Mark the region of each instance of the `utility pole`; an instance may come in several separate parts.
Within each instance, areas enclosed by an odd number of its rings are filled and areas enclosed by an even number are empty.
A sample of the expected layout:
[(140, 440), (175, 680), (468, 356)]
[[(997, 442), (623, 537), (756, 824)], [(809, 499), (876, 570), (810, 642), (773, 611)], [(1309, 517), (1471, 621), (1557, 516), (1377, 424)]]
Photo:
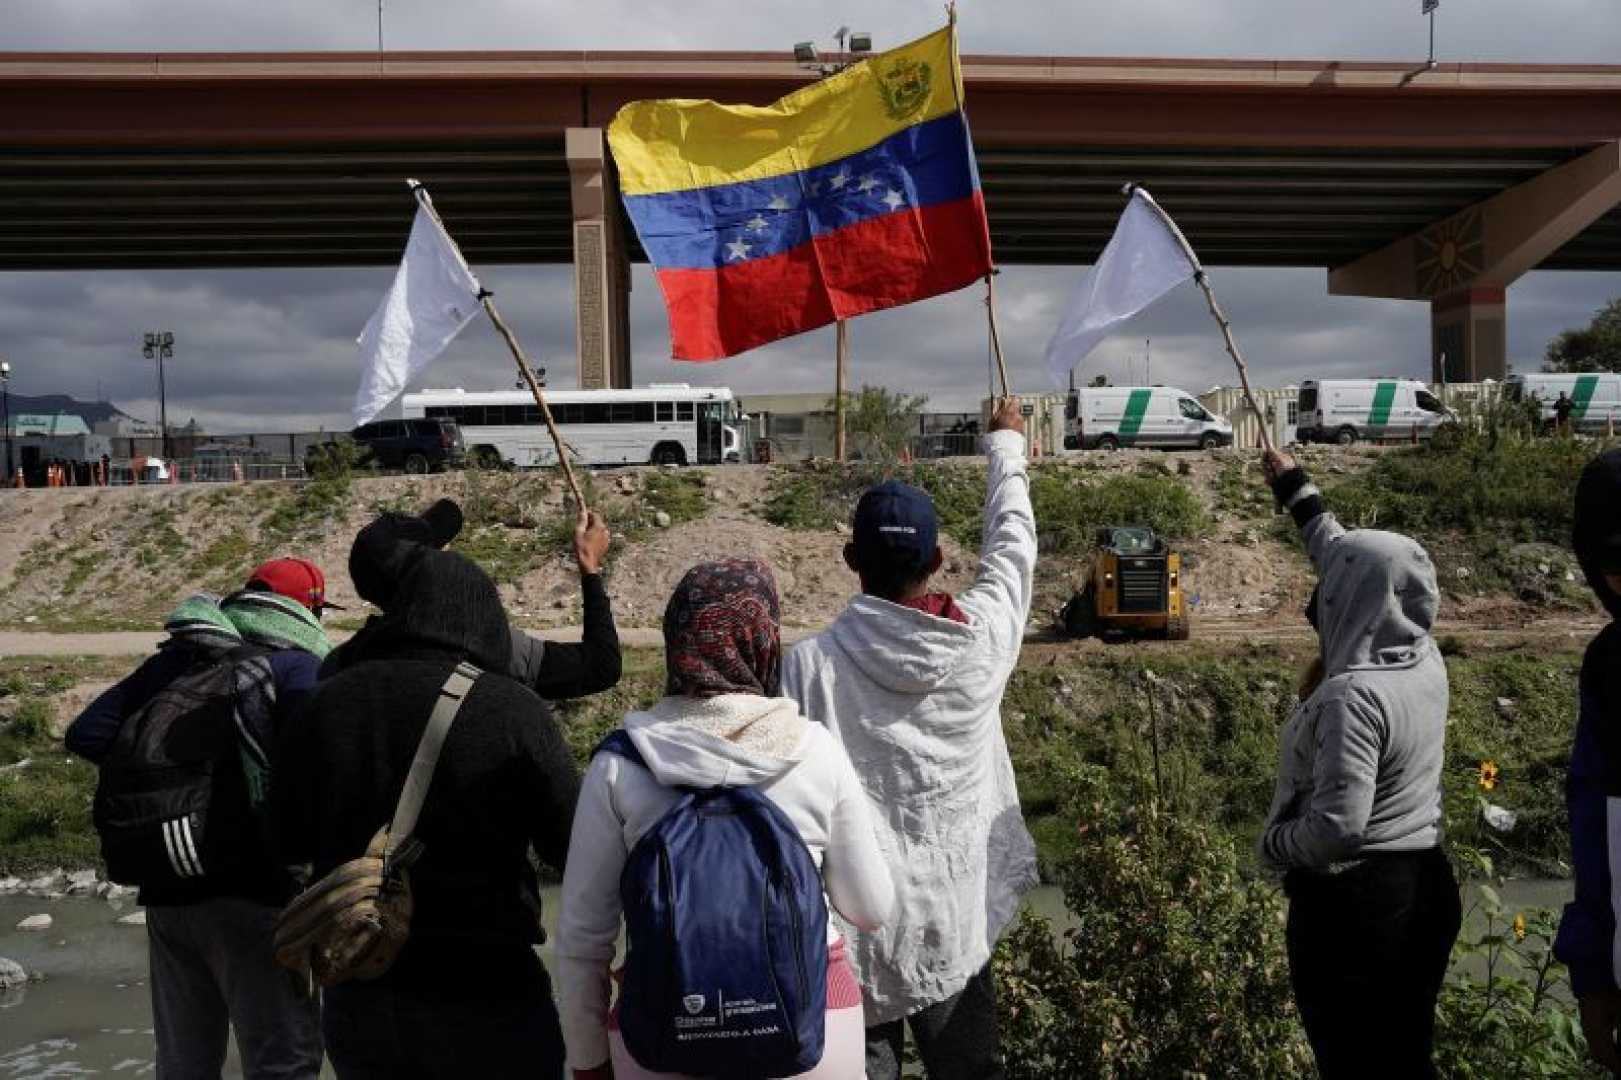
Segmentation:
[(173, 357), (174, 333), (167, 331), (147, 332), (144, 336), (142, 352), (143, 357), (157, 360), (158, 383), (160, 402), (160, 424), (162, 455), (166, 463), (170, 460), (169, 443), (169, 429), (166, 417), (166, 395), (164, 361)]
[(1436, 67), (1435, 52), (1435, 30), (1436, 14), (1440, 0), (1421, 0), (1421, 13), (1428, 17), (1429, 25), (1429, 47), (1427, 67), (1432, 68)]
[(1145, 383), (1150, 386), (1154, 385), (1152, 381), (1151, 372), (1151, 337), (1145, 340)]
[[(833, 35), (838, 43), (837, 59), (827, 63), (823, 62), (813, 42), (798, 42), (794, 48), (795, 61), (799, 66), (815, 73), (819, 79), (830, 77), (865, 59), (871, 50), (871, 34), (853, 32), (846, 26), (840, 26)], [(848, 331), (847, 320), (839, 318), (836, 322), (836, 364), (834, 408), (835, 416), (835, 459), (841, 463), (847, 461), (846, 410), (848, 351)]]

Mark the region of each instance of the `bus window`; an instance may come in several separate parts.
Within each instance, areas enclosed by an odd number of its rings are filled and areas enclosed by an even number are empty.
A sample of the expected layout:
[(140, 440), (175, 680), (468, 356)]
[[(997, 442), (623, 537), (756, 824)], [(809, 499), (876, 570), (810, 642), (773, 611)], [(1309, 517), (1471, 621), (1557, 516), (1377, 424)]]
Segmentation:
[(678, 421), (691, 421), (695, 419), (695, 407), (693, 403), (687, 402), (677, 403), (677, 417)]
[(605, 403), (587, 403), (582, 406), (582, 423), (610, 423), (610, 406)]
[(660, 402), (655, 404), (655, 418), (656, 422), (665, 423), (672, 422), (674, 418), (674, 403), (670, 402)]
[(653, 404), (648, 402), (642, 402), (634, 404), (634, 422), (639, 423), (650, 423), (654, 422), (654, 411)]
[(1417, 406), (1424, 411), (1439, 414), (1445, 411), (1443, 404), (1432, 394), (1425, 390), (1415, 390), (1415, 399)]
[(535, 405), (527, 405), (522, 407), (521, 412), (521, 422), (524, 424), (537, 424), (541, 423), (541, 415), (539, 407)]

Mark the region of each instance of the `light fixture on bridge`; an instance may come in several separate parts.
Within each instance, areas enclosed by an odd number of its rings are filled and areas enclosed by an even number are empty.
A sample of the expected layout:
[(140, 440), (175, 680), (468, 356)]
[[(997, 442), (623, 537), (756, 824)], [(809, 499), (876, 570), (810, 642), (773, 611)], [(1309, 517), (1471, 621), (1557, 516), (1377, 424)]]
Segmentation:
[(819, 64), (819, 57), (813, 42), (807, 42), (795, 43), (794, 50), (794, 56), (796, 63), (806, 66)]
[(872, 37), (870, 33), (860, 32), (853, 32), (849, 38), (849, 51), (853, 54), (863, 54), (870, 53), (872, 49)]

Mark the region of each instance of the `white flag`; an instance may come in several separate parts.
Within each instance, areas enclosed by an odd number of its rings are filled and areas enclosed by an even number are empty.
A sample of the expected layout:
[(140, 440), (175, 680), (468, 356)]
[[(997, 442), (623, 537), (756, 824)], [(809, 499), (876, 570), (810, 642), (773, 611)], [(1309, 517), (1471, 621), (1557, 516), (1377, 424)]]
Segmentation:
[(369, 422), (407, 387), (446, 347), (479, 310), (480, 284), (432, 211), (425, 191), (417, 188), (420, 201), (403, 258), (392, 285), (358, 339), (362, 373), (353, 409), (353, 419), (356, 426)]
[(1154, 303), (1167, 292), (1192, 277), (1200, 269), (1180, 237), (1146, 191), (1135, 187), (1112, 237), (1095, 264), (1084, 273), (1066, 314), (1046, 347), (1046, 361), (1056, 383), (1063, 387), (1071, 369), (1091, 351), (1114, 327)]

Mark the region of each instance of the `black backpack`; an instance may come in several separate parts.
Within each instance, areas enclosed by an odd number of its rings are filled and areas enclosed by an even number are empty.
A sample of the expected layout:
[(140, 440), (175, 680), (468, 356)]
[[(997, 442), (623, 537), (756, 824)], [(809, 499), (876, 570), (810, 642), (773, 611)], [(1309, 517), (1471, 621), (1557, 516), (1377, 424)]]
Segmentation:
[(200, 660), (125, 719), (112, 746), (100, 765), (92, 813), (109, 879), (120, 884), (162, 888), (264, 878), (272, 864), (265, 826), (250, 797), (244, 758), (267, 772), (267, 750), (239, 725), (237, 705), (242, 680), (268, 677), (268, 669), (258, 673), (244, 667), (270, 650), (246, 645)]

